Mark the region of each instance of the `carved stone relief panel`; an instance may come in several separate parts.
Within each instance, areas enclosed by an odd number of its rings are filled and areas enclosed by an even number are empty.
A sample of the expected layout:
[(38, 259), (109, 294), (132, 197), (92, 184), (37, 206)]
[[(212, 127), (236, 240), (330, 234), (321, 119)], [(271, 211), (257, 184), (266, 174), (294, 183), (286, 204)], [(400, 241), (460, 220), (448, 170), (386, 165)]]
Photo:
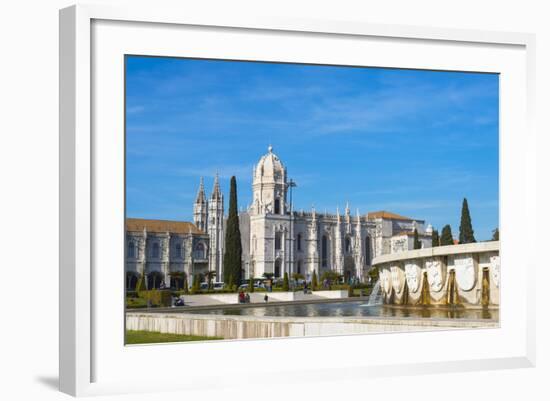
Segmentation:
[(496, 286), (499, 287), (500, 281), (500, 259), (499, 255), (495, 255), (490, 257), (490, 264), (491, 276)]
[(438, 258), (431, 258), (426, 260), (426, 269), (428, 278), (428, 282), (431, 290), (436, 291), (440, 291), (443, 286), (445, 278), (445, 274), (442, 261)]
[(471, 254), (467, 254), (463, 255), (458, 255), (454, 257), (454, 264), (456, 275), (456, 280), (459, 288), (465, 291), (470, 291), (474, 286), (476, 282), (476, 273), (473, 258)]
[(390, 267), (391, 275), (391, 282), (394, 290), (398, 293), (402, 292), (403, 284), (403, 272), (400, 268), (399, 266), (395, 265)]
[(406, 277), (408, 287), (411, 292), (415, 292), (419, 290), (421, 279), (421, 271), (420, 267), (417, 262), (410, 261), (405, 264), (405, 279)]

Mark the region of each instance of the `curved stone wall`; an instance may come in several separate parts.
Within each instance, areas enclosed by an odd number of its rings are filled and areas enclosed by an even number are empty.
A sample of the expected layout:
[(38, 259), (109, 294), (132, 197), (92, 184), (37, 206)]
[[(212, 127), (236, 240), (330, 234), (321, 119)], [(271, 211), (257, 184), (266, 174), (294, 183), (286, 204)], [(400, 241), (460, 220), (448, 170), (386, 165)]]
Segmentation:
[(449, 297), (449, 290), (458, 293), (458, 303), (467, 306), (499, 306), (500, 268), (499, 241), (485, 242), (420, 249), (385, 255), (374, 258), (372, 264), (379, 268), (381, 284), (381, 288), (386, 303), (394, 304), (419, 305), (422, 301), (421, 295), (423, 288), (429, 290), (429, 300), (431, 305), (442, 305), (453, 303), (453, 297)]

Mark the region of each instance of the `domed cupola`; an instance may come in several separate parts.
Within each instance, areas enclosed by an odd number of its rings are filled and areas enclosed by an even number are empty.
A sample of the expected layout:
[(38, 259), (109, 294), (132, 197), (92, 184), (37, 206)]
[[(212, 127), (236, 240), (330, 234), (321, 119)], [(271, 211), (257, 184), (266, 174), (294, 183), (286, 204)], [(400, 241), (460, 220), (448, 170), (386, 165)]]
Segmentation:
[(285, 177), (285, 169), (281, 161), (277, 155), (273, 153), (273, 147), (270, 145), (268, 148), (268, 153), (262, 156), (259, 161), (255, 168), (254, 180), (263, 181), (263, 182), (274, 181), (279, 182), (284, 181)]
[(268, 148), (268, 153), (262, 156), (253, 171), (253, 194), (254, 198), (252, 207), (254, 212), (258, 214), (286, 214), (286, 208), (287, 175), (286, 169), (278, 156), (273, 153), (273, 148), (270, 144)]

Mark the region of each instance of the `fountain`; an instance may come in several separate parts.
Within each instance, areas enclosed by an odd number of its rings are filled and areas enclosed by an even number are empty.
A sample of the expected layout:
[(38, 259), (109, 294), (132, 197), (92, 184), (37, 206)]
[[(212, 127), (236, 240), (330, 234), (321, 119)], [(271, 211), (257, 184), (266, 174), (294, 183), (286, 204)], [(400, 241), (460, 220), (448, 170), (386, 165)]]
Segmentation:
[(380, 305), (383, 303), (382, 295), (380, 291), (381, 286), (381, 282), (379, 279), (374, 286), (369, 296), (369, 300), (368, 301), (367, 306), (371, 306)]
[(490, 290), (489, 273), (489, 269), (487, 268), (483, 268), (482, 275), (482, 284), (481, 301), (481, 305), (484, 307), (488, 307), (490, 302)]
[(456, 273), (454, 269), (449, 271), (449, 276), (448, 280), (447, 287), (446, 301), (447, 305), (451, 305), (455, 306), (460, 304), (460, 301), (458, 293), (458, 289), (456, 283)]
[(419, 301), (420, 305), (425, 306), (429, 306), (431, 302), (430, 301), (430, 293), (428, 279), (427, 272), (424, 272), (423, 275), (422, 287), (421, 292), (421, 296)]
[(409, 290), (407, 281), (405, 280), (403, 291), (403, 294), (401, 300), (401, 305), (408, 305), (409, 301)]
[(391, 285), (390, 292), (389, 298), (388, 298), (386, 303), (390, 305), (394, 305), (395, 304), (395, 300), (396, 296), (395, 293), (395, 289)]

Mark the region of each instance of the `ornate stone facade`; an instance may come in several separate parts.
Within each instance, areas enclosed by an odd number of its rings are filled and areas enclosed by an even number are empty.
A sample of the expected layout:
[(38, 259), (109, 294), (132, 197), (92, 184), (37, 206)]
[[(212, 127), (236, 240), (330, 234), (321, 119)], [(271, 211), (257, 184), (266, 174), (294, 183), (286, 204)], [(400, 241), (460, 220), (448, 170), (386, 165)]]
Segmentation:
[[(385, 211), (373, 212), (362, 216), (358, 210), (352, 215), (348, 204), (342, 214), (337, 207), (335, 213), (318, 213), (313, 206), (310, 211), (294, 211), (292, 203), (293, 181), (289, 179), (286, 167), (270, 146), (253, 169), (252, 202), (246, 210), (239, 213), (239, 220), (243, 253), (243, 277), (261, 277), (265, 273), (272, 273), (276, 277), (283, 277), (284, 273), (299, 273), (311, 280), (314, 270), (319, 278), (324, 271), (332, 270), (347, 277), (355, 277), (362, 280), (370, 267), (373, 257), (412, 249), (412, 234), (416, 228), (424, 248), (431, 246), (430, 227), (424, 230), (424, 221), (412, 219)], [(151, 285), (158, 286), (160, 279), (167, 286), (175, 284), (171, 273), (186, 272), (190, 285), (194, 274), (216, 271), (216, 281), (223, 277), (224, 234), (226, 221), (223, 195), (216, 175), (211, 196), (207, 198), (202, 177), (193, 207), (193, 222), (164, 222), (157, 220), (127, 219), (127, 271), (146, 275)]]
[[(253, 170), (252, 202), (246, 213), (249, 227), (241, 227), (243, 244), (247, 242), (251, 250), (244, 258), (245, 276), (261, 277), (265, 273), (273, 273), (275, 277), (281, 277), (286, 273), (301, 273), (310, 281), (314, 270), (319, 278), (324, 271), (333, 270), (345, 276), (363, 279), (371, 264), (371, 259), (375, 256), (391, 252), (391, 239), (396, 234), (411, 236), (416, 227), (426, 248), (431, 245), (430, 233), (424, 230), (424, 221), (412, 219), (384, 211), (360, 215), (358, 210), (353, 217), (347, 204), (342, 215), (337, 207), (335, 214), (317, 212), (314, 207), (308, 212), (292, 210), (291, 194), (293, 183), (289, 178), (286, 167), (270, 146), (267, 154), (263, 155)], [(412, 249), (412, 241), (406, 241), (401, 250)]]
[(126, 284), (128, 289), (134, 289), (139, 277), (144, 277), (146, 288), (170, 287), (181, 288), (183, 284), (183, 271), (187, 276), (188, 282), (191, 283), (195, 274), (199, 273), (203, 274), (207, 272), (209, 263), (208, 259), (209, 241), (209, 236), (201, 231), (192, 223), (171, 221), (139, 219), (126, 219)]

